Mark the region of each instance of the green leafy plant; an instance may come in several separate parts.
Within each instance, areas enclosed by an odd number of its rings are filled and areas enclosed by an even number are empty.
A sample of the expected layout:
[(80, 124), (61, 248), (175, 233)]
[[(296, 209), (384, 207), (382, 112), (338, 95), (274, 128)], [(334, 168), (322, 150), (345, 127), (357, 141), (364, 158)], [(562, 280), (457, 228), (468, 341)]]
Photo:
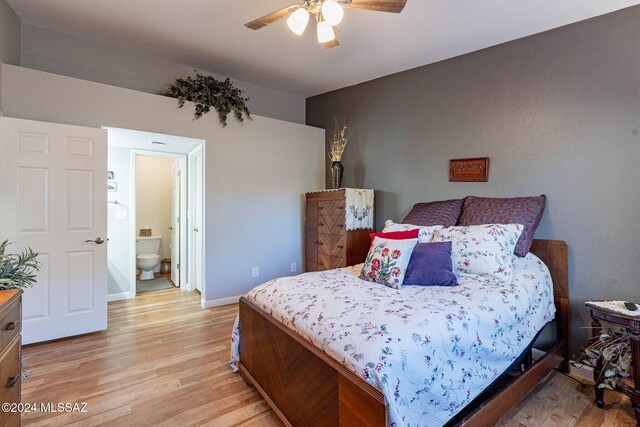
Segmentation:
[(598, 369), (600, 361), (601, 363), (599, 377), (597, 381), (599, 388), (615, 389), (621, 379), (625, 379), (630, 377), (632, 369), (632, 356), (630, 338), (628, 331), (615, 329), (610, 329), (601, 331), (599, 336), (593, 337), (583, 349), (577, 360), (576, 364), (581, 364)]
[(195, 102), (195, 118), (198, 119), (213, 109), (217, 110), (219, 121), (223, 127), (227, 125), (227, 117), (231, 112), (239, 122), (243, 122), (245, 117), (251, 120), (251, 115), (246, 104), (249, 99), (242, 96), (243, 91), (235, 86), (235, 85), (228, 77), (223, 81), (218, 80), (211, 76), (207, 76), (196, 73), (196, 77), (177, 78), (167, 91), (160, 93), (162, 95), (178, 99), (179, 108), (183, 107), (186, 101)]
[(0, 246), (0, 290), (4, 290), (30, 287), (34, 285), (36, 281), (35, 271), (40, 270), (41, 264), (37, 259), (38, 253), (29, 248), (24, 249), (20, 254), (10, 254), (6, 253), (7, 248), (11, 243), (6, 239)]

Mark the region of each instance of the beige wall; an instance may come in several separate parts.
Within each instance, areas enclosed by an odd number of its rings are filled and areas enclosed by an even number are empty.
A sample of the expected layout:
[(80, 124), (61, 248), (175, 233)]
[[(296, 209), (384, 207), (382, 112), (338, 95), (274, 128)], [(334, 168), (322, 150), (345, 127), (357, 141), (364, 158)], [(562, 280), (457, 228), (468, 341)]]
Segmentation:
[[(25, 67), (151, 93), (158, 93), (166, 88), (175, 78), (194, 74), (194, 67), (174, 63), (117, 47), (108, 46), (35, 26), (28, 23), (21, 23), (21, 65)], [(303, 124), (305, 120), (305, 98), (300, 95), (254, 84), (244, 81), (234, 80), (250, 99), (248, 103), (250, 111), (254, 114)], [(211, 74), (220, 80), (228, 76), (203, 71), (204, 74)]]
[[(6, 116), (94, 127), (108, 126), (204, 139), (205, 183), (205, 305), (229, 302), (258, 284), (275, 277), (289, 275), (292, 261), (302, 266), (303, 194), (308, 191), (324, 188), (324, 130), (303, 125), (257, 116), (241, 125), (231, 118), (227, 127), (221, 128), (214, 114), (194, 121), (191, 107), (178, 109), (174, 99), (116, 87), (3, 64), (2, 105)], [(260, 278), (251, 278), (251, 267), (260, 266)]]
[[(21, 25), (20, 20), (8, 3), (4, 0), (0, 0), (0, 64), (4, 63), (16, 65), (20, 65), (21, 30)], [(1, 100), (2, 93), (0, 89), (0, 116), (2, 115)], [(2, 79), (2, 72), (0, 66), (0, 87)]]
[(136, 155), (136, 231), (138, 235), (141, 228), (148, 226), (152, 229), (152, 234), (162, 236), (159, 254), (161, 258), (170, 257), (171, 233), (169, 229), (171, 225), (172, 191), (172, 165), (176, 159), (162, 157)]

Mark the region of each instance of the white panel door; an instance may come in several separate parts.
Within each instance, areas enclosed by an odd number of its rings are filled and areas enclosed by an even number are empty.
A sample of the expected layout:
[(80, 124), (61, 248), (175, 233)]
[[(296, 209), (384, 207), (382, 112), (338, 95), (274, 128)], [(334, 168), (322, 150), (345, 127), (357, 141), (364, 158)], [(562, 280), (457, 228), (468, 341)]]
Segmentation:
[(172, 217), (171, 222), (171, 279), (175, 285), (180, 286), (180, 273), (179, 266), (181, 262), (180, 257), (180, 220), (181, 188), (180, 183), (181, 173), (178, 164), (179, 160), (176, 159), (172, 164), (172, 206), (171, 213)]
[(13, 251), (19, 251), (28, 246), (40, 254), (38, 260), (43, 264), (33, 288), (26, 289), (23, 298), (23, 343), (27, 344), (102, 330), (107, 328), (107, 257), (106, 230), (107, 195), (106, 187), (107, 149), (107, 134), (106, 130), (0, 117), (0, 183), (0, 239), (8, 239), (17, 243), (9, 247)]
[(190, 199), (191, 237), (191, 270), (190, 275), (191, 289), (196, 289), (202, 293), (203, 283), (203, 189), (203, 157), (202, 148), (198, 147), (189, 153), (189, 166), (191, 182), (189, 186), (191, 190)]

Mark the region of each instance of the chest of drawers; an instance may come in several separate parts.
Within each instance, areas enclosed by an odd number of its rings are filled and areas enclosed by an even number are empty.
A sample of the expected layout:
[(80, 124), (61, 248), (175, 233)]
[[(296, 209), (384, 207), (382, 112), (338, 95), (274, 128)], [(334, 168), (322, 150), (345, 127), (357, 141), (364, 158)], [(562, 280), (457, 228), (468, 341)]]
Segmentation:
[(346, 200), (345, 189), (308, 193), (306, 194), (305, 248), (305, 272), (328, 270), (349, 266), (364, 262), (370, 246), (369, 234), (374, 230), (370, 229), (347, 230), (346, 223)]
[[(6, 290), (0, 292), (0, 403), (19, 403), (21, 388), (21, 339), (20, 335), (21, 327), (21, 290)], [(19, 412), (10, 412), (0, 411), (0, 426), (12, 427), (20, 426), (21, 418)]]

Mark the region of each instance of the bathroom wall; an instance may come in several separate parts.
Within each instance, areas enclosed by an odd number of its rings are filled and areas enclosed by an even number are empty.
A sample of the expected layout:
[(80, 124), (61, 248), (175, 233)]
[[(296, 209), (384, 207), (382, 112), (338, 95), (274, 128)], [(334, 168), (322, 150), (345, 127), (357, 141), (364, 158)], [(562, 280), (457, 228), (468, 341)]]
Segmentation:
[(107, 226), (107, 235), (109, 240), (108, 249), (108, 290), (109, 300), (115, 300), (129, 297), (131, 286), (131, 259), (136, 256), (129, 251), (130, 244), (129, 236), (131, 208), (133, 204), (131, 199), (132, 195), (130, 190), (131, 174), (131, 158), (130, 149), (108, 146), (108, 170), (114, 172), (114, 181), (118, 183), (117, 192), (108, 192), (108, 201), (117, 203), (108, 203)]
[[(172, 190), (172, 165), (176, 159), (164, 157), (136, 155), (136, 231), (138, 235), (141, 228), (148, 226), (152, 229), (152, 234), (162, 236), (159, 254), (161, 258), (171, 257), (171, 233), (169, 229), (171, 225)], [(160, 270), (158, 265), (156, 271)]]

